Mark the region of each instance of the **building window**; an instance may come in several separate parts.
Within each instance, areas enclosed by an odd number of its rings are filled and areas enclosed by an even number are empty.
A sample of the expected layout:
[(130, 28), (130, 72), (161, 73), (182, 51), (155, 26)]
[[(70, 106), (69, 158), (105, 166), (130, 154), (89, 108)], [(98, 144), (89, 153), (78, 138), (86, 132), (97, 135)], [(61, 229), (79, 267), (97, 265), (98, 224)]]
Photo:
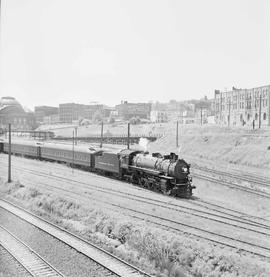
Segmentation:
[(258, 120), (258, 114), (256, 112), (255, 116), (255, 120)]
[(249, 121), (251, 116), (250, 115), (249, 113), (247, 116), (247, 120)]
[(263, 115), (263, 120), (266, 120), (267, 116), (267, 114), (265, 112)]

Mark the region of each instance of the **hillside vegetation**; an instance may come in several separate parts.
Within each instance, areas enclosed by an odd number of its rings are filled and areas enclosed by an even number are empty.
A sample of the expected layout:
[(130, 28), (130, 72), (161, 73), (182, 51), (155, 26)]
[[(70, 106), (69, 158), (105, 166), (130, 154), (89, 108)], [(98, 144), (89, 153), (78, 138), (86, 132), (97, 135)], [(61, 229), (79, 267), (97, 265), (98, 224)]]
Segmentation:
[(188, 155), (198, 158), (230, 163), (268, 169), (270, 168), (270, 130), (251, 130), (235, 128), (228, 128), (216, 126), (180, 126), (179, 133), (179, 148), (176, 147), (176, 135), (171, 130), (167, 130), (163, 137), (159, 139), (148, 147), (151, 152), (157, 151), (162, 152), (178, 152), (183, 156)]
[[(131, 135), (162, 135), (157, 141), (148, 145), (147, 149), (151, 152), (159, 152), (163, 153), (174, 152), (179, 153), (183, 156), (193, 156), (197, 158), (236, 164), (256, 167), (261, 168), (270, 168), (270, 127), (265, 127), (262, 129), (251, 130), (250, 127), (240, 128), (234, 127), (230, 128), (213, 125), (179, 125), (179, 147), (176, 147), (176, 123), (153, 123), (151, 124), (145, 124), (131, 125)], [(104, 134), (113, 135), (122, 135), (127, 134), (127, 124), (104, 124)], [(78, 128), (78, 136), (100, 135), (101, 125), (92, 125), (88, 126), (82, 126)], [(53, 129), (56, 136), (67, 136), (71, 137), (74, 127), (68, 127)]]

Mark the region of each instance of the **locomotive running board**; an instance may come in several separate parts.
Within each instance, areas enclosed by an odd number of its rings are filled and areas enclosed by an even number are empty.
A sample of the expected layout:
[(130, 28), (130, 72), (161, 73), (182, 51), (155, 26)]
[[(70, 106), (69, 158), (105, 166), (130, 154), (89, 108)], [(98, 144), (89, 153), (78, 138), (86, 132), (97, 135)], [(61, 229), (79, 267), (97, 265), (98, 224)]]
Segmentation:
[(169, 176), (163, 175), (162, 175), (163, 173), (158, 171), (144, 168), (142, 168), (134, 166), (129, 166), (129, 168), (136, 169), (136, 170), (151, 174), (157, 176), (158, 176), (163, 179), (172, 180), (175, 178)]
[(134, 166), (129, 166), (129, 168), (135, 169), (139, 171), (141, 171), (157, 176), (161, 175), (162, 173), (158, 171), (145, 168), (138, 167)]

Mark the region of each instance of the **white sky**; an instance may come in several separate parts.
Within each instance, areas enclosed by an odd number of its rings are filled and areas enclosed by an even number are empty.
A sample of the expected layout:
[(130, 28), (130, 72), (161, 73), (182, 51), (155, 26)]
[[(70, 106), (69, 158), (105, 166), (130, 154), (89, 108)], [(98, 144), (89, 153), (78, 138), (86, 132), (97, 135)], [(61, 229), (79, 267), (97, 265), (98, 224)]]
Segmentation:
[(184, 100), (205, 96), (213, 97), (214, 89), (229, 89), (233, 86), (247, 88), (270, 84), (269, 74), (270, 58), (270, 0), (264, 0), (101, 0), (2, 0), (1, 61), (1, 96), (12, 95), (24, 105), (32, 108), (37, 105), (56, 105), (67, 102), (88, 103), (93, 100), (110, 105), (118, 104), (122, 100), (133, 102), (157, 101), (166, 102), (171, 99)]

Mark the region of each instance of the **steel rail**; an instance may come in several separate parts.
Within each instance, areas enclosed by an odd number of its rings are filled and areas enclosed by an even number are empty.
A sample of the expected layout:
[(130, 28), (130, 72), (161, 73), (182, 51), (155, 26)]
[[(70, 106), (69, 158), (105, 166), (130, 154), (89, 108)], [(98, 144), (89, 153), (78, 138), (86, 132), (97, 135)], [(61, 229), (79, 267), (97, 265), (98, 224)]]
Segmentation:
[(5, 228), (4, 226), (0, 225), (0, 243), (19, 263), (28, 271), (31, 276), (35, 276), (46, 277), (44, 276), (56, 277), (65, 276), (61, 273), (43, 258), (26, 244), (21, 240)]
[(103, 267), (107, 269), (112, 273), (120, 277), (152, 277), (151, 275), (138, 268), (119, 258), (99, 247), (94, 244), (89, 242), (75, 234), (70, 232), (63, 228), (41, 217), (36, 215), (21, 207), (5, 199), (0, 198), (0, 207), (22, 219), (32, 225), (36, 227), (68, 245), (89, 258), (90, 258), (99, 264)]
[[(203, 218), (209, 219), (226, 224), (233, 226), (233, 224), (230, 224), (223, 221), (205, 216), (204, 215), (212, 216), (228, 220), (234, 221), (238, 223), (247, 224), (250, 226), (259, 227), (270, 230), (270, 225), (263, 224), (249, 219), (244, 219), (240, 216), (237, 216), (220, 211), (214, 210), (219, 214), (215, 214), (211, 212), (202, 211), (194, 208), (188, 207), (188, 208), (183, 205), (177, 204), (173, 204), (166, 201), (158, 200), (140, 195), (140, 196), (125, 192), (113, 189), (101, 188), (98, 186), (89, 184), (84, 182), (71, 179), (66, 177), (53, 175), (49, 175), (45, 173), (20, 167), (20, 170), (23, 170), (32, 174), (44, 177), (48, 177), (52, 179), (58, 180), (62, 182), (63, 180), (81, 185), (82, 186), (87, 189), (91, 189), (90, 186), (95, 188), (95, 191), (98, 191), (106, 193), (113, 194), (119, 197), (123, 197), (133, 200), (142, 202), (148, 204), (157, 205), (158, 207), (162, 207), (167, 209), (174, 210), (179, 212), (196, 216)], [(254, 230), (239, 226), (237, 227), (254, 231)], [(209, 207), (202, 207), (206, 209), (209, 209)], [(204, 214), (202, 215), (194, 214), (196, 213)], [(175, 208), (177, 208), (183, 209), (181, 210)], [(226, 214), (226, 216), (220, 214)]]
[(214, 169), (211, 169), (199, 166), (194, 166), (195, 171), (196, 173), (196, 170), (208, 172), (218, 175), (224, 176), (232, 178), (237, 178), (237, 179), (251, 183), (254, 183), (264, 187), (270, 188), (270, 179), (266, 178), (259, 177), (246, 174), (246, 176), (230, 172), (226, 172)]
[[(249, 242), (234, 238), (197, 227), (187, 224), (165, 218), (147, 213), (138, 211), (124, 206), (119, 206), (119, 204), (114, 204), (104, 201), (98, 200), (101, 202), (112, 206), (119, 209), (119, 208), (127, 210), (139, 215), (133, 217), (145, 220), (145, 215), (153, 219), (151, 220), (147, 219), (147, 221), (154, 223), (154, 224), (174, 230), (189, 234), (208, 240), (212, 242), (231, 247), (231, 248), (240, 249), (247, 252), (254, 254), (261, 257), (270, 258), (270, 253), (266, 255), (262, 251), (270, 252), (270, 248), (262, 246)], [(86, 203), (90, 199), (95, 200), (95, 198), (79, 194), (72, 191), (66, 190), (62, 188), (54, 187), (65, 196), (64, 192), (66, 192), (66, 196), (71, 198), (73, 200), (78, 200), (78, 196), (85, 199)], [(168, 225), (168, 223), (175, 224), (194, 230), (192, 232), (188, 231), (184, 231), (181, 229)], [(48, 186), (44, 185), (44, 188), (51, 192), (50, 188), (54, 186)], [(167, 223), (161, 224), (160, 220)], [(219, 238), (217, 239), (213, 239), (213, 236)], [(223, 239), (228, 242), (221, 241)], [(237, 245), (233, 245), (232, 243), (233, 242)], [(252, 250), (251, 248), (256, 249), (258, 250)], [(72, 197), (69, 195), (73, 195)], [(204, 233), (204, 235), (201, 234)], [(158, 220), (158, 221), (153, 220)]]
[(236, 184), (223, 180), (201, 174), (193, 173), (192, 176), (203, 180), (216, 183), (221, 185), (224, 186), (236, 189), (237, 190), (244, 191), (250, 194), (257, 195), (261, 197), (270, 199), (270, 193), (259, 191), (253, 189), (240, 185)]

